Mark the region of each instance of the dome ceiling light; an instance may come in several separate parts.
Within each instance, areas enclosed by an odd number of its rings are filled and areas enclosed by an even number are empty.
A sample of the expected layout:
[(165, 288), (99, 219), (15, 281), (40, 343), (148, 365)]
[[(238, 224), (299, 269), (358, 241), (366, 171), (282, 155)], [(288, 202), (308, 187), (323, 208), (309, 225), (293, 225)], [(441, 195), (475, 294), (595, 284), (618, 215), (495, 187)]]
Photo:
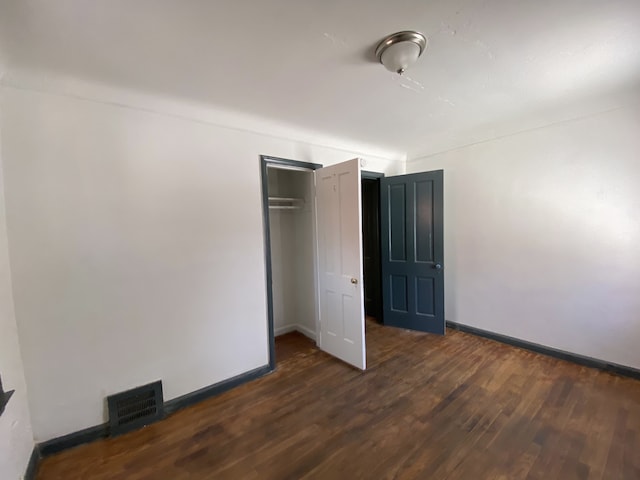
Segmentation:
[(408, 67), (414, 63), (420, 56), (426, 48), (427, 44), (427, 40), (424, 35), (416, 31), (402, 31), (388, 36), (379, 43), (375, 53), (378, 60), (387, 70), (402, 75)]

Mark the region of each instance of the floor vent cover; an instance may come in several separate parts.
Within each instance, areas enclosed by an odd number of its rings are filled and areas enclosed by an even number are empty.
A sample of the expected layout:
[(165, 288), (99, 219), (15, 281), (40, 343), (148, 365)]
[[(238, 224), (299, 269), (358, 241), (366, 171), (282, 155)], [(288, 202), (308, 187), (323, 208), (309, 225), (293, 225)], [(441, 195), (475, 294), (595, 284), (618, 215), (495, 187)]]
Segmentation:
[(163, 417), (163, 400), (162, 385), (161, 381), (158, 381), (107, 397), (109, 416), (110, 436), (116, 436), (147, 425), (159, 420)]

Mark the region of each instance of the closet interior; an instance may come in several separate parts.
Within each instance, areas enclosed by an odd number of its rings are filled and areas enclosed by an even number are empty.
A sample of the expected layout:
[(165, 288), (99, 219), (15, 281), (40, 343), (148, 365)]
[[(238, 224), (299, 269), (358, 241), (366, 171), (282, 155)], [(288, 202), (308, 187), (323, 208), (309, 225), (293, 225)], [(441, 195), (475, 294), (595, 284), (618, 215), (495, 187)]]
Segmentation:
[(269, 207), (269, 222), (274, 330), (276, 336), (293, 331), (297, 331), (315, 340), (316, 336), (316, 286), (314, 241), (315, 237), (314, 175), (312, 170), (292, 169), (269, 165), (267, 169), (267, 184)]

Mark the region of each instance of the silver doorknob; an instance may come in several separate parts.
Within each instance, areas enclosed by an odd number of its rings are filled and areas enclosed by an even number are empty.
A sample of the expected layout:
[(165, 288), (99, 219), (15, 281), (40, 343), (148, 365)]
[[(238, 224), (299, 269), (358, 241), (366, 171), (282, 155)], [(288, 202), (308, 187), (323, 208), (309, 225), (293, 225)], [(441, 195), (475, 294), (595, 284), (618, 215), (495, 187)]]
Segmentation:
[(442, 265), (443, 264), (437, 263), (434, 266), (434, 268), (437, 270), (441, 270), (443, 268)]
[(351, 278), (351, 283), (355, 285), (355, 284), (359, 283), (358, 282), (357, 278)]

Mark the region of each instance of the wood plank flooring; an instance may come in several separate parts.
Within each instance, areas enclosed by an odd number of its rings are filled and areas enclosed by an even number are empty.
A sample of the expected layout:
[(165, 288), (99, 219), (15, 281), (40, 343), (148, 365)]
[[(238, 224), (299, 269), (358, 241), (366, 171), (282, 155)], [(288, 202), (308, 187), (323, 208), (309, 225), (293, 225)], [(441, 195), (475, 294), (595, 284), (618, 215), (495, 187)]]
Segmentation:
[(369, 321), (367, 336), (369, 370), (362, 373), (317, 350), (310, 341), (298, 334), (285, 335), (277, 340), (277, 372), (175, 414), (161, 422), (121, 437), (96, 442), (44, 459), (39, 470), (38, 480), (81, 479), (91, 480), (270, 479), (563, 479), (640, 479), (640, 382), (539, 355), (450, 329), (445, 337), (386, 328)]

